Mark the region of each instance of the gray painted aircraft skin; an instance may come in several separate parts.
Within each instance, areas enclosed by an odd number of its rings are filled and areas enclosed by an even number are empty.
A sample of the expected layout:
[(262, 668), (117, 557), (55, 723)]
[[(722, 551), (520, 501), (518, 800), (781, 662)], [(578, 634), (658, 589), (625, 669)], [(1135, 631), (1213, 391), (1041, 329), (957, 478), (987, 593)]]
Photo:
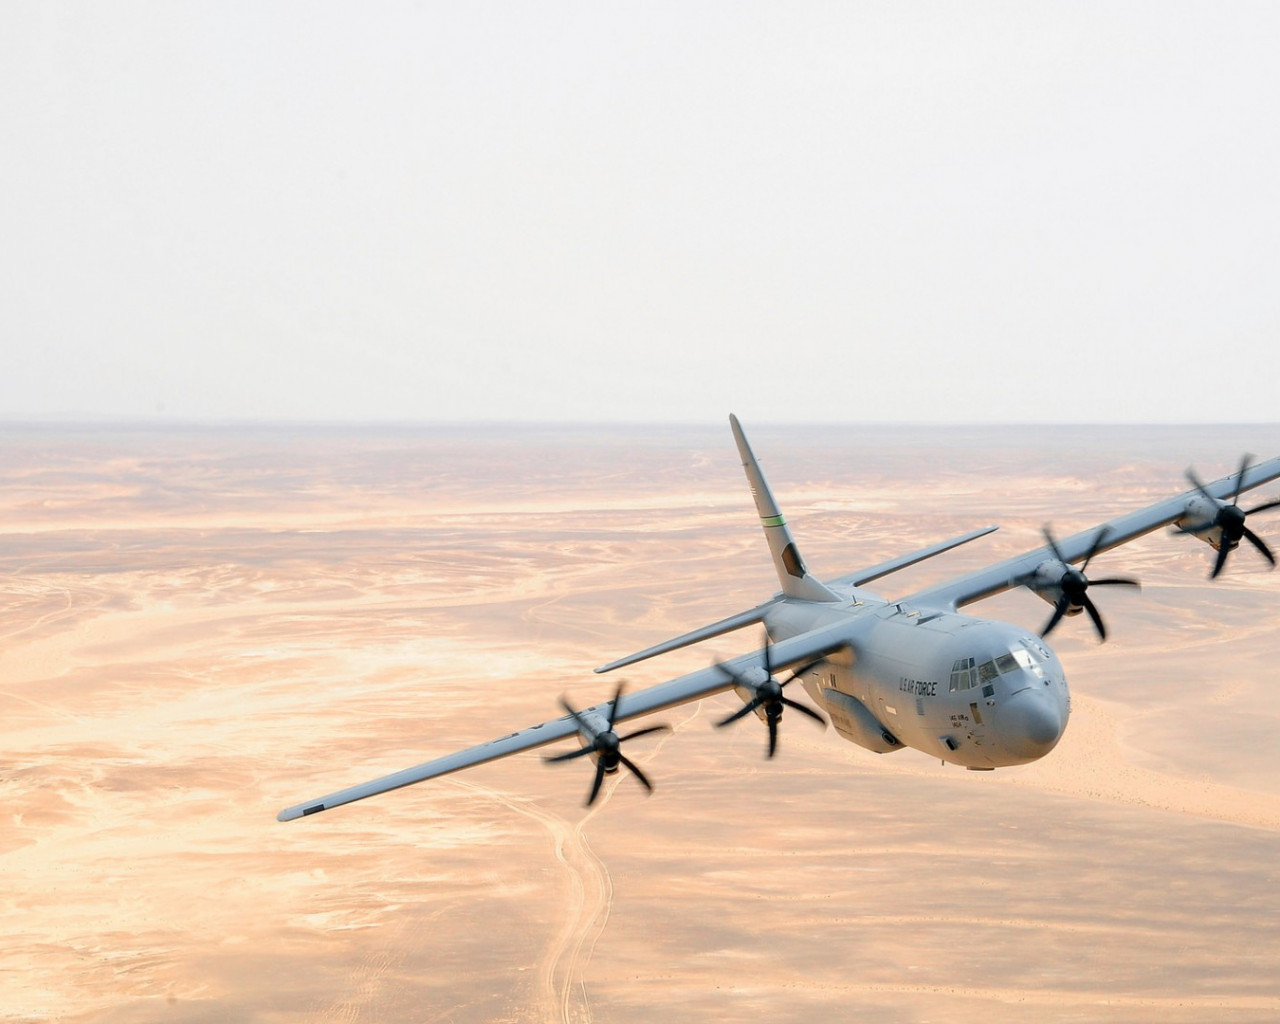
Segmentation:
[[(617, 723), (734, 689), (743, 705), (718, 726), (756, 717), (766, 726), (769, 757), (774, 753), (784, 711), (790, 727), (805, 727), (802, 718), (824, 719), (783, 688), (797, 681), (845, 739), (876, 752), (887, 753), (910, 747), (952, 764), (978, 771), (1029, 763), (1049, 753), (1061, 738), (1070, 716), (1070, 694), (1062, 664), (1042, 636), (1010, 624), (963, 615), (961, 608), (1014, 587), (1025, 586), (1054, 607), (1045, 634), (1064, 618), (1086, 613), (1103, 640), (1106, 628), (1086, 592), (1089, 585), (1137, 585), (1128, 579), (1088, 579), (1083, 573), (1094, 556), (1165, 526), (1207, 542), (1215, 552), (1211, 575), (1218, 576), (1231, 552), (1246, 542), (1275, 567), (1271, 549), (1246, 524), (1246, 515), (1280, 507), (1276, 500), (1245, 510), (1237, 505), (1240, 494), (1280, 477), (1280, 457), (1251, 466), (1246, 456), (1236, 473), (1206, 485), (1188, 472), (1193, 489), (1058, 541), (1045, 532), (1046, 544), (1016, 557), (891, 601), (865, 588), (871, 582), (996, 530), (986, 527), (824, 583), (809, 573), (736, 416), (730, 422), (782, 590), (766, 603), (598, 668), (603, 673), (744, 627), (762, 624), (767, 638), (763, 648), (633, 693), (618, 691), (613, 700), (580, 711), (561, 701), (566, 714), (504, 737), (282, 810), (277, 819), (287, 821), (572, 737), (580, 747), (547, 760), (592, 759), (596, 768), (588, 804), (597, 797), (604, 777), (625, 767), (649, 790), (649, 778), (622, 752), (621, 744), (657, 726), (618, 737)], [(773, 675), (790, 669), (787, 680)]]

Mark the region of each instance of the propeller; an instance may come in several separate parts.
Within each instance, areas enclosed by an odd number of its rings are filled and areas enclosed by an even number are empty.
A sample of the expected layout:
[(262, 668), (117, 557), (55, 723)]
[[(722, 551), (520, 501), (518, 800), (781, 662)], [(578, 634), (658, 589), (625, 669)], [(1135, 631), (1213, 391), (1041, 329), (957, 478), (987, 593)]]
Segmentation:
[(1101, 641), (1105, 642), (1107, 634), (1103, 619), (1086, 591), (1092, 586), (1122, 585), (1140, 587), (1140, 582), (1130, 578), (1111, 578), (1090, 580), (1084, 571), (1105, 540), (1110, 528), (1104, 524), (1098, 531), (1079, 570), (1069, 564), (1058, 547), (1047, 525), (1042, 530), (1047, 543), (1056, 558), (1066, 569), (1055, 583), (1062, 593), (1055, 603), (1053, 613), (1041, 633), (1041, 637), (1046, 637), (1072, 608), (1086, 610), (1093, 623)]
[(575, 721), (584, 735), (591, 737), (591, 742), (580, 749), (559, 755), (543, 757), (547, 763), (563, 762), (590, 755), (596, 755), (596, 769), (593, 783), (585, 806), (591, 806), (599, 794), (605, 775), (617, 771), (619, 765), (625, 766), (649, 792), (653, 791), (653, 785), (641, 769), (620, 751), (621, 744), (641, 736), (662, 731), (669, 731), (671, 726), (664, 724), (644, 728), (620, 737), (614, 730), (620, 700), (625, 684), (620, 683), (611, 704), (605, 730), (597, 732), (596, 727), (585, 716), (570, 705), (565, 697), (560, 697), (560, 704)]
[(763, 682), (757, 683), (723, 663), (717, 663), (717, 667), (733, 680), (736, 685), (751, 692), (754, 696), (744, 706), (717, 723), (717, 727), (726, 727), (760, 708), (764, 709), (769, 736), (768, 757), (773, 758), (776, 752), (778, 739), (778, 723), (785, 707), (790, 707), (816, 721), (825, 728), (827, 724), (822, 716), (808, 707), (782, 695), (783, 689), (825, 659), (825, 655), (815, 659), (794, 670), (787, 680), (780, 682), (773, 676), (770, 661), (771, 645), (766, 631), (763, 652), (763, 667), (767, 677)]
[(1218, 509), (1213, 521), (1187, 532), (1201, 534), (1215, 528), (1220, 530), (1218, 550), (1210, 578), (1216, 578), (1224, 567), (1229, 553), (1237, 547), (1242, 539), (1248, 540), (1270, 564), (1274, 568), (1276, 564), (1276, 558), (1266, 543), (1246, 526), (1247, 516), (1280, 506), (1280, 500), (1269, 501), (1246, 511), (1239, 507), (1238, 499), (1242, 489), (1244, 477), (1249, 467), (1251, 456), (1246, 454), (1242, 459), (1236, 478), (1230, 504), (1224, 504), (1213, 497), (1191, 469), (1187, 469), (1186, 476), (1199, 493)]

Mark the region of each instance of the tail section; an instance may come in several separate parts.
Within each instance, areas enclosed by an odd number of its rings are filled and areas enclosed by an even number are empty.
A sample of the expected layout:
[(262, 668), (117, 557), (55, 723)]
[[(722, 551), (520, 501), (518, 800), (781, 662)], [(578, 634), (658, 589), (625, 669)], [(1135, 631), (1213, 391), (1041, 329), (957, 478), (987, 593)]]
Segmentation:
[(839, 601), (840, 597), (808, 573), (791, 533), (736, 417), (730, 414), (730, 422), (733, 433), (753, 495), (783, 593), (789, 597), (815, 601)]

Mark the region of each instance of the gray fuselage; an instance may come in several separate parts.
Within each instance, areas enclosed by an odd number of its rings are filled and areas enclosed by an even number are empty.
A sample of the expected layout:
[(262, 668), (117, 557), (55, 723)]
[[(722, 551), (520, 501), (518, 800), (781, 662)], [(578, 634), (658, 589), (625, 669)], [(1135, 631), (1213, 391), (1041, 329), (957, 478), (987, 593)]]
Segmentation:
[(889, 603), (865, 591), (858, 591), (844, 604), (788, 601), (769, 612), (765, 624), (775, 641), (844, 619), (853, 625), (851, 650), (836, 653), (799, 677), (811, 697), (826, 711), (842, 737), (879, 753), (910, 746), (947, 762), (979, 770), (1023, 764), (1037, 760), (1054, 748), (1064, 731), (1071, 708), (1065, 674), (1056, 655), (1040, 637), (1010, 624)]

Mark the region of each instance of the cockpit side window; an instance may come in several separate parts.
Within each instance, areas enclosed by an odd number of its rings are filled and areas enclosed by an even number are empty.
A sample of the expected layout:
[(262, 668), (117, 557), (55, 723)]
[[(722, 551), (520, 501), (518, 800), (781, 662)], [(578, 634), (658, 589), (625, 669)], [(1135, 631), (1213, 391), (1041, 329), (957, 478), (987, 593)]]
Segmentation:
[(1019, 642), (1040, 660), (1046, 661), (1050, 660), (1050, 653), (1044, 645), (1032, 639), (1026, 638), (1022, 638)]
[(1018, 665), (1023, 668), (1031, 671), (1037, 676), (1041, 678), (1045, 678), (1045, 673), (1043, 668), (1039, 662), (1035, 660), (1027, 650), (1014, 650), (1013, 656)]
[(950, 691), (954, 692), (971, 688), (975, 685), (974, 671), (975, 659), (971, 658), (963, 658), (955, 660), (950, 679)]

